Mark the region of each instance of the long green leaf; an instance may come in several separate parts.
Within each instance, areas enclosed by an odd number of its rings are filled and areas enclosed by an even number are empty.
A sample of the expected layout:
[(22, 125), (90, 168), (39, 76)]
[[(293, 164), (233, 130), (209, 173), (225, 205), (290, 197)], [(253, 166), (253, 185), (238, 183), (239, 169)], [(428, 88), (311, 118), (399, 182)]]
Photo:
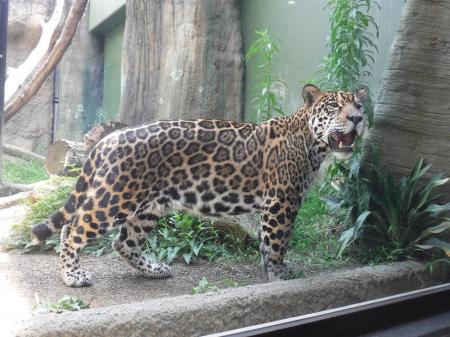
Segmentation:
[(447, 178), (442, 179), (442, 174), (439, 174), (435, 176), (420, 190), (419, 191), (417, 195), (417, 201), (416, 208), (420, 208), (425, 205), (428, 199), (429, 201), (429, 196), (431, 192), (433, 189), (446, 183), (449, 179)]
[(362, 226), (367, 218), (371, 213), (370, 211), (364, 211), (364, 212), (360, 214), (355, 222), (354, 226), (343, 232), (340, 238), (339, 237), (339, 242), (341, 242), (341, 245), (338, 253), (338, 257), (340, 258), (345, 249), (357, 239)]
[(431, 216), (438, 217), (443, 213), (449, 211), (450, 211), (450, 201), (449, 203), (441, 205), (437, 204), (431, 204), (426, 207), (422, 212), (430, 214)]
[(419, 242), (429, 237), (434, 234), (438, 234), (450, 229), (450, 221), (444, 221), (438, 225), (431, 227), (428, 228), (424, 230), (416, 241), (417, 242)]
[(326, 203), (326, 204), (330, 209), (330, 210), (334, 211), (342, 207), (343, 201), (343, 200), (331, 195), (326, 195), (319, 198)]
[(443, 251), (449, 258), (450, 256), (450, 243), (441, 240), (436, 238), (432, 238), (428, 240), (425, 243), (420, 245), (416, 244), (417, 247), (425, 250), (434, 249), (439, 249)]

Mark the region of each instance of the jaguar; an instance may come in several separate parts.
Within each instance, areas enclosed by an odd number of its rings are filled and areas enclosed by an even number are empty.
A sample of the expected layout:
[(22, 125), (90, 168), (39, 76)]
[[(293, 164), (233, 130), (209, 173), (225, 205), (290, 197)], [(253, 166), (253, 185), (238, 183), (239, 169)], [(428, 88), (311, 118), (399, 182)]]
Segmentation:
[(54, 232), (61, 231), (60, 267), (62, 278), (66, 285), (74, 287), (86, 286), (92, 283), (92, 275), (79, 266), (80, 251), (86, 244), (119, 226), (120, 230), (112, 246), (129, 265), (151, 279), (171, 276), (171, 267), (166, 263), (151, 263), (142, 253), (146, 237), (155, 227), (161, 217), (174, 210), (213, 217), (259, 212), (261, 219), (260, 231), (262, 262), (270, 280), (286, 278), (289, 274), (284, 258), (297, 213), (308, 189), (327, 155), (332, 152), (339, 160), (348, 159), (352, 154), (355, 139), (367, 131), (367, 121), (362, 106), (368, 90), (362, 89), (355, 92), (323, 92), (316, 86), (309, 84), (302, 88), (304, 103), (293, 115), (268, 120), (258, 124), (206, 119), (191, 121), (178, 120), (157, 122), (147, 125), (122, 129), (110, 134), (97, 143), (88, 155), (73, 190), (64, 206), (46, 220), (32, 227), (32, 235), (35, 241), (42, 242)]

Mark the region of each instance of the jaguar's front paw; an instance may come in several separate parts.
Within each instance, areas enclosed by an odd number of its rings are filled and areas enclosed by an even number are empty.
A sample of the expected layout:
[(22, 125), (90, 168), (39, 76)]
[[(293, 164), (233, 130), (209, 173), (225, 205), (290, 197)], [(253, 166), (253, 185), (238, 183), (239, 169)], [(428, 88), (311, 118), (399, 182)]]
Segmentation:
[(67, 286), (74, 287), (79, 287), (88, 286), (92, 284), (92, 277), (90, 273), (84, 270), (80, 269), (79, 269), (75, 271), (66, 271), (62, 272), (62, 277), (64, 282)]
[(172, 275), (172, 269), (168, 264), (164, 263), (150, 263), (147, 269), (142, 272), (144, 272), (144, 276), (151, 278), (164, 278), (171, 277)]
[(269, 264), (267, 270), (268, 276), (270, 281), (285, 280), (287, 280), (293, 278), (293, 274), (291, 269), (288, 264), (287, 264), (283, 262), (283, 263), (275, 265), (270, 263)]

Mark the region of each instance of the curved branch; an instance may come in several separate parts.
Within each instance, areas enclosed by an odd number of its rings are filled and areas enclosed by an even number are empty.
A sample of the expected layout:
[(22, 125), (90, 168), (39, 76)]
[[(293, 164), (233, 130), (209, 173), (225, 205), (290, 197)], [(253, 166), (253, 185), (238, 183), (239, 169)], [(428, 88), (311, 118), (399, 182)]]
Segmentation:
[(37, 67), (44, 57), (49, 51), (51, 47), (52, 40), (56, 39), (56, 34), (57, 28), (61, 20), (62, 20), (64, 4), (65, 0), (57, 0), (53, 13), (51, 17), (48, 21), (41, 24), (42, 28), (42, 33), (38, 43), (28, 56), (26, 60), (19, 66), (16, 68), (10, 68), (8, 71), (8, 77), (5, 84), (5, 102), (8, 103), (15, 93)]
[(27, 83), (24, 84), (17, 94), (5, 107), (5, 122), (6, 122), (35, 95), (53, 69), (60, 61), (66, 50), (70, 44), (80, 21), (85, 11), (88, 0), (76, 0), (71, 9), (59, 38), (39, 69), (34, 74)]

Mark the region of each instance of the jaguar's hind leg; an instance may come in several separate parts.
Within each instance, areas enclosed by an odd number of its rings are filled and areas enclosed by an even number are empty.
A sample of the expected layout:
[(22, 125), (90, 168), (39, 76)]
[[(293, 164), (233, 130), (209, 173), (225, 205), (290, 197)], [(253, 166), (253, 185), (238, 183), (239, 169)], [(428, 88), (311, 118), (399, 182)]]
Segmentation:
[[(112, 229), (113, 221), (116, 214), (112, 212), (112, 208), (107, 209), (100, 207), (95, 203), (93, 199), (88, 198), (78, 210), (72, 224), (64, 226), (61, 233), (61, 251), (60, 255), (61, 267), (61, 275), (66, 285), (74, 287), (80, 287), (92, 284), (92, 278), (89, 273), (80, 268), (79, 263), (79, 252), (86, 244), (103, 235)], [(126, 218), (127, 214), (124, 213), (121, 215)]]
[(86, 242), (83, 236), (74, 236), (74, 228), (69, 225), (65, 225), (62, 229), (61, 234), (61, 239), (60, 264), (62, 278), (65, 284), (72, 287), (78, 287), (87, 286), (92, 284), (92, 278), (90, 273), (84, 270), (79, 267), (79, 253), (81, 249), (86, 243)]
[(145, 243), (145, 239), (148, 234), (155, 226), (158, 219), (156, 216), (147, 214), (142, 214), (140, 215), (131, 217), (121, 225), (120, 232), (115, 239), (113, 243), (113, 248), (125, 259), (127, 263), (135, 269), (141, 272), (144, 276), (152, 278), (163, 278), (171, 276), (171, 267), (164, 263), (150, 263), (142, 254), (142, 249)]

